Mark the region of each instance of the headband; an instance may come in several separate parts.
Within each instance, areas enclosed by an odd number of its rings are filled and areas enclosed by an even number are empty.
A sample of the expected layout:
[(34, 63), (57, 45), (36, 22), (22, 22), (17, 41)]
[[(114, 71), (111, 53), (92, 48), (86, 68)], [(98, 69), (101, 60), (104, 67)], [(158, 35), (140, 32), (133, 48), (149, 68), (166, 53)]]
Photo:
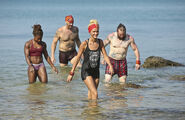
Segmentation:
[(97, 28), (97, 25), (95, 24), (93, 24), (89, 26), (88, 29), (89, 33), (93, 30), (91, 29)]
[(68, 15), (70, 16), (66, 16), (65, 19), (66, 22), (73, 23), (74, 21), (74, 20), (72, 15)]

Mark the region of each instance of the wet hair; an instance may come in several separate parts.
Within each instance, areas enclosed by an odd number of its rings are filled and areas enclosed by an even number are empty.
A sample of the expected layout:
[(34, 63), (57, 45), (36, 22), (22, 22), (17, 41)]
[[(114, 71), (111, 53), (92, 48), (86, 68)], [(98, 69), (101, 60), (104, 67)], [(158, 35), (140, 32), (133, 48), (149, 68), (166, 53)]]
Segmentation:
[(42, 37), (43, 36), (43, 32), (40, 24), (36, 24), (32, 27), (33, 29), (32, 35), (33, 34), (35, 36), (41, 36)]
[(126, 28), (124, 24), (120, 23), (117, 28), (117, 32), (119, 28), (120, 30), (121, 26), (126, 32)]

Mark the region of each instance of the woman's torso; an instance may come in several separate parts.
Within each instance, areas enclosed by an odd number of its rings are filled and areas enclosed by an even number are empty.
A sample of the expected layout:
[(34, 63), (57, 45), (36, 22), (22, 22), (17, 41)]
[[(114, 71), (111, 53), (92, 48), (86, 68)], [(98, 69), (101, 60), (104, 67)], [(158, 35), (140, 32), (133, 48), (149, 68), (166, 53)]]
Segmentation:
[(90, 47), (89, 42), (89, 40), (86, 40), (87, 44), (87, 46), (83, 54), (84, 56), (84, 60), (82, 65), (82, 69), (99, 69), (100, 61), (100, 40), (99, 38), (97, 42), (98, 44), (98, 45), (96, 49), (95, 50), (90, 48), (89, 45)]
[(36, 64), (42, 63), (43, 61), (42, 55), (44, 47), (43, 46), (42, 41), (40, 44), (36, 43), (34, 45), (33, 40), (31, 40), (30, 43), (29, 54), (31, 62), (31, 63)]

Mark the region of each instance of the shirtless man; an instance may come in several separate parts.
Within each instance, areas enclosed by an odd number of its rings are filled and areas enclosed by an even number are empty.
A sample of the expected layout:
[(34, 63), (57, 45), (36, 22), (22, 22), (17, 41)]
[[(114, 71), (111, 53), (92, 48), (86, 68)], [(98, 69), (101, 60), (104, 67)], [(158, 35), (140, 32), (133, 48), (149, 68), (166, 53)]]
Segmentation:
[[(136, 62), (135, 69), (138, 70), (140, 69), (140, 56), (139, 51), (133, 37), (131, 35), (127, 34), (126, 33), (126, 28), (123, 24), (119, 24), (117, 28), (117, 32), (116, 32), (109, 34), (106, 40), (104, 40), (104, 44), (106, 47), (109, 43), (110, 45), (109, 58), (114, 69), (114, 74), (117, 74), (121, 83), (125, 83), (126, 82), (127, 74), (127, 62), (126, 58), (128, 47), (129, 45), (132, 48), (135, 54), (136, 58)], [(112, 78), (113, 75), (110, 74), (109, 66), (106, 63), (105, 78), (105, 82), (110, 82)]]
[[(73, 27), (74, 20), (72, 16), (73, 15), (70, 15), (65, 17), (65, 22), (66, 24), (67, 25), (63, 26), (56, 31), (56, 35), (54, 36), (51, 48), (51, 60), (54, 64), (55, 62), (55, 51), (58, 40), (59, 40), (59, 58), (60, 66), (62, 67), (68, 65), (68, 61), (70, 61), (72, 65), (73, 64), (75, 60), (75, 56), (77, 55), (77, 52), (75, 48), (75, 42), (79, 48), (81, 42), (79, 38), (78, 32), (78, 27), (74, 26)], [(81, 66), (80, 62), (78, 65), (79, 66)]]

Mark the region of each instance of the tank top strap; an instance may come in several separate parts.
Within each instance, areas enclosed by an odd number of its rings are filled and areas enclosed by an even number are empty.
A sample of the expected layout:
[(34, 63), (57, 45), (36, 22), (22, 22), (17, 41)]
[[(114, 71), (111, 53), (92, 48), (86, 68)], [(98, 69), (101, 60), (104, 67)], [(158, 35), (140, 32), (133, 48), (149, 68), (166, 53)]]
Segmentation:
[(34, 49), (33, 42), (33, 40), (31, 40), (31, 42), (30, 49)]
[(100, 50), (100, 43), (101, 39), (98, 39), (99, 45), (98, 49)]
[(89, 40), (90, 39), (85, 40), (85, 41), (87, 44), (86, 50), (87, 48), (89, 51), (89, 44), (88, 46)]

